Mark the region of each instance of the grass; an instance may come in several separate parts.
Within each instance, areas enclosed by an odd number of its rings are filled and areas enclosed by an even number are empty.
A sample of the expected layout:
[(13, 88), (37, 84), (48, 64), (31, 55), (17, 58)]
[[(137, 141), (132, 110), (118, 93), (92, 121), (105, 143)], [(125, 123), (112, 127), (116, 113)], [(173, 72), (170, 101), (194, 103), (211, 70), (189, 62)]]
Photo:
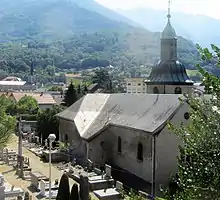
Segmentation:
[(201, 75), (198, 70), (186, 70), (186, 71), (188, 75), (188, 76), (192, 77), (190, 76), (195, 76), (200, 77)]
[(88, 86), (92, 84), (92, 82), (90, 81), (85, 81), (82, 79), (76, 79), (72, 78), (74, 79), (68, 79), (67, 85), (69, 85), (71, 82), (72, 80), (72, 84), (73, 82), (74, 86), (78, 86), (80, 84), (87, 85)]

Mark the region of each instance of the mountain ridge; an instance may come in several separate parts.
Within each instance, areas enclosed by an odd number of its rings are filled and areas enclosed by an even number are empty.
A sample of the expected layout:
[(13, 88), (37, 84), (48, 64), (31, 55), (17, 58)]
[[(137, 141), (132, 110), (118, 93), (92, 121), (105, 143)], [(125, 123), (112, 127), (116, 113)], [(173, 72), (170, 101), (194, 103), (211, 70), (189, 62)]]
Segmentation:
[[(187, 39), (191, 40), (195, 43), (199, 43), (202, 47), (210, 47), (210, 44), (220, 45), (219, 36), (220, 38), (220, 32), (217, 31), (220, 26), (220, 20), (215, 19), (207, 16), (201, 15), (196, 15), (188, 14), (177, 12), (171, 12), (171, 22), (177, 33), (177, 34), (182, 36)], [(150, 8), (139, 8), (137, 9), (126, 10), (116, 9), (115, 11), (126, 17), (135, 21), (140, 24), (144, 27), (151, 31), (162, 31), (164, 27), (167, 13), (166, 11), (152, 9)]]

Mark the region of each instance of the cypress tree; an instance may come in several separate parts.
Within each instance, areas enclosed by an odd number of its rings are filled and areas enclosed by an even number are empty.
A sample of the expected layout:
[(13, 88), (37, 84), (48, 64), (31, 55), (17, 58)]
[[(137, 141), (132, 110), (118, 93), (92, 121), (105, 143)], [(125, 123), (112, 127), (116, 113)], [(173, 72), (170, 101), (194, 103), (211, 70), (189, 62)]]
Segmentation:
[(57, 195), (56, 200), (68, 200), (70, 197), (69, 180), (69, 179), (67, 175), (65, 174), (63, 174), (61, 178), (58, 190), (58, 194)]
[(88, 93), (88, 89), (86, 83), (84, 86), (84, 92), (85, 94)]
[(77, 95), (74, 84), (73, 85), (72, 81), (68, 88), (66, 92), (65, 91), (64, 101), (64, 105), (69, 107), (70, 106), (73, 104), (77, 101)]
[(82, 95), (81, 88), (80, 84), (78, 84), (77, 89), (77, 95), (78, 99), (81, 98)]
[(79, 200), (79, 193), (77, 184), (73, 184), (71, 191), (70, 197), (69, 200)]

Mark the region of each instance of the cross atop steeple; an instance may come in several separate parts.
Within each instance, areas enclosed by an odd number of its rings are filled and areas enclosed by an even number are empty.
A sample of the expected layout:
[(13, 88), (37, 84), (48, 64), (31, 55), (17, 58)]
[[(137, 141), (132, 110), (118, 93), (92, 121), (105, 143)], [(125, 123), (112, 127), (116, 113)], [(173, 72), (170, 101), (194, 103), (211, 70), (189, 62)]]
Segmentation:
[(168, 0), (168, 13), (167, 18), (170, 19), (171, 17), (170, 7), (171, 5), (171, 0)]

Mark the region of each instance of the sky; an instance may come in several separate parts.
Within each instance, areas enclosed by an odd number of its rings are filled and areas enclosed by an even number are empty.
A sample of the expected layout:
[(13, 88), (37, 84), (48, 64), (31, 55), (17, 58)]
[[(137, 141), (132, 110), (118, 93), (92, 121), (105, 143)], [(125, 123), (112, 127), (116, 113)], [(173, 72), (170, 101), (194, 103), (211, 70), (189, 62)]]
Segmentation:
[[(220, 10), (219, 12), (220, 6), (220, 0), (171, 0), (171, 11), (187, 13), (192, 14), (199, 14), (208, 16), (213, 18), (220, 19)], [(168, 4), (168, 0), (94, 0), (97, 2), (109, 8), (114, 9), (118, 8), (126, 10), (137, 8), (141, 8), (146, 7), (161, 10), (167, 10)]]

